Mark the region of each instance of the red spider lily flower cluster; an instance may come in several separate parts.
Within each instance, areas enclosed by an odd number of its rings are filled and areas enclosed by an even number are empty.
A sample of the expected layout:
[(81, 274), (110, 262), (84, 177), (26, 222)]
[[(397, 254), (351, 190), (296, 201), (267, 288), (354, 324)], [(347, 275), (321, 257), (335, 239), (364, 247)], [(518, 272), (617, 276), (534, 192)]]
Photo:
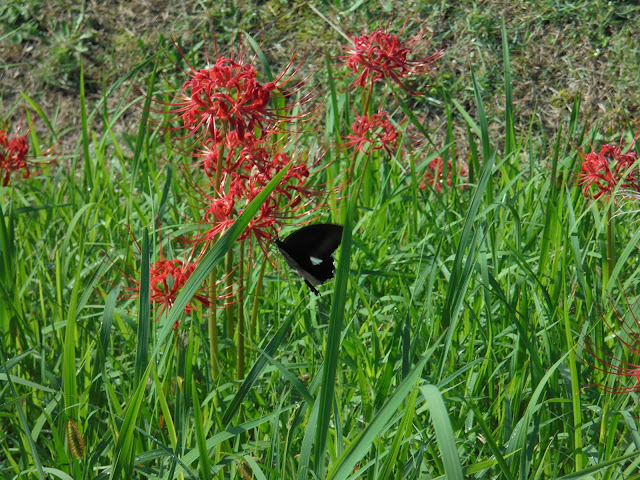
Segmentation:
[[(589, 339), (585, 340), (584, 350), (591, 359), (583, 360), (596, 369), (613, 376), (631, 378), (635, 380), (635, 385), (615, 387), (603, 383), (589, 386), (596, 386), (605, 391), (612, 393), (621, 393), (640, 392), (640, 320), (634, 314), (626, 315), (615, 308), (614, 316), (614, 325), (603, 319), (615, 336), (619, 343), (616, 354), (598, 347)], [(631, 356), (636, 358), (636, 363), (619, 357), (625, 350)], [(630, 307), (629, 300), (626, 304)]]
[[(159, 320), (162, 314), (169, 311), (172, 307), (179, 293), (189, 279), (198, 264), (198, 258), (192, 258), (196, 250), (191, 249), (191, 254), (182, 259), (165, 259), (161, 247), (159, 255), (159, 259), (150, 265), (150, 299), (156, 316), (155, 320)], [(124, 270), (118, 267), (120, 273), (136, 286), (123, 288), (126, 297), (138, 297), (140, 290), (139, 278), (136, 273), (132, 275), (127, 272), (135, 270), (129, 265)], [(185, 315), (193, 312), (195, 308), (195, 300), (207, 308), (212, 304), (203, 284), (197, 291), (184, 309)], [(219, 290), (217, 299), (227, 299), (232, 295), (227, 291)], [(224, 278), (216, 283), (220, 285), (224, 284)], [(179, 322), (175, 322), (174, 328), (179, 327)]]
[(399, 133), (391, 122), (387, 112), (380, 112), (370, 116), (368, 115), (356, 116), (356, 120), (352, 123), (351, 127), (352, 133), (348, 134), (346, 139), (345, 146), (355, 148), (359, 151), (365, 154), (370, 153), (366, 147), (369, 146), (371, 151), (383, 149), (390, 155), (397, 146)]
[[(623, 154), (621, 147), (607, 144), (603, 145), (598, 153), (593, 150), (589, 153), (578, 152), (583, 161), (579, 175), (579, 182), (583, 188), (584, 196), (598, 199), (604, 195), (609, 197), (617, 189), (630, 190), (634, 193), (640, 193), (640, 179), (636, 163), (638, 159), (637, 153), (631, 151), (638, 137), (637, 134), (630, 147)], [(593, 185), (593, 191), (589, 191)]]
[[(425, 189), (429, 186), (434, 189), (435, 189), (436, 193), (441, 193), (445, 182), (443, 178), (444, 162), (442, 158), (438, 156), (429, 162), (426, 168), (423, 179), (420, 185), (421, 189)], [(456, 174), (462, 178), (466, 178), (468, 175), (468, 166), (464, 163), (460, 162), (456, 164)], [(450, 159), (447, 163), (447, 172), (446, 183), (449, 187), (453, 186), (452, 176), (453, 174), (453, 166)], [(459, 187), (464, 188), (464, 185), (459, 185)]]
[(295, 57), (273, 81), (261, 84), (251, 60), (247, 61), (245, 52), (241, 51), (238, 55), (230, 57), (221, 56), (214, 62), (209, 62), (207, 53), (207, 67), (199, 70), (187, 63), (188, 69), (182, 71), (189, 77), (182, 86), (175, 103), (168, 104), (172, 117), (180, 122), (179, 130), (187, 132), (180, 139), (194, 138), (189, 154), (196, 159), (195, 166), (201, 168), (208, 177), (203, 185), (195, 175), (188, 178), (189, 190), (201, 212), (199, 220), (202, 232), (191, 238), (195, 244), (208, 244), (231, 226), (237, 217), (275, 175), (294, 159), (293, 164), (238, 240), (256, 239), (266, 253), (265, 243), (271, 240), (280, 228), (282, 220), (301, 217), (303, 210), (317, 208), (311, 205), (317, 191), (308, 186), (311, 174), (310, 170), (318, 164), (320, 157), (308, 164), (308, 156), (294, 154), (293, 140), (283, 140), (284, 126), (289, 122), (305, 120), (312, 113), (292, 114), (293, 109), (299, 110), (315, 96), (315, 91), (299, 96), (297, 103), (286, 102), (293, 96), (298, 94), (306, 83), (306, 79), (299, 82), (292, 80), (299, 69), (292, 67)]
[[(298, 93), (306, 81), (289, 86), (298, 69), (291, 70), (294, 59), (288, 64), (279, 76), (272, 81), (264, 84), (257, 81), (257, 73), (251, 62), (245, 60), (243, 51), (236, 59), (220, 56), (212, 66), (207, 58), (208, 67), (198, 70), (189, 64), (189, 71), (183, 71), (190, 77), (182, 86), (180, 95), (176, 96), (176, 102), (168, 104), (171, 109), (170, 113), (181, 120), (182, 126), (187, 132), (186, 137), (196, 135), (207, 149), (214, 152), (223, 141), (231, 151), (238, 146), (255, 142), (257, 133), (259, 138), (273, 131), (275, 125), (291, 121), (299, 117), (286, 115), (294, 106), (290, 105), (279, 110), (269, 105), (276, 93), (284, 99)], [(304, 104), (313, 97), (312, 93), (299, 101)], [(179, 50), (180, 55), (184, 58), (183, 52)]]
[[(7, 186), (10, 181), (11, 174), (17, 171), (24, 170), (23, 174), (23, 178), (29, 178), (31, 174), (30, 169), (31, 166), (40, 162), (36, 162), (29, 158), (28, 154), (30, 148), (26, 138), (31, 126), (25, 134), (19, 135), (20, 128), (22, 124), (22, 119), (21, 119), (16, 132), (13, 136), (9, 136), (9, 130), (5, 122), (0, 122), (0, 175), (2, 178), (2, 186)], [(52, 155), (52, 149), (49, 149), (44, 155)]]
[[(196, 263), (185, 263), (178, 259), (160, 259), (153, 264), (150, 268), (150, 296), (152, 303), (156, 304), (160, 309), (160, 313), (172, 306), (178, 294), (196, 268)], [(206, 296), (197, 293), (193, 298), (197, 300), (207, 308), (209, 305), (209, 301)], [(190, 314), (194, 307), (193, 303), (189, 302), (184, 309), (185, 314)]]
[(406, 42), (402, 42), (397, 36), (380, 29), (370, 33), (365, 33), (352, 39), (353, 43), (345, 48), (346, 54), (344, 58), (347, 66), (357, 76), (352, 85), (357, 85), (364, 88), (380, 80), (391, 80), (405, 90), (415, 94), (404, 84), (404, 79), (410, 76), (427, 73), (433, 70), (435, 62), (443, 56), (443, 51), (439, 50), (429, 56), (421, 58), (411, 58), (414, 52), (415, 47), (425, 40), (424, 29)]
[[(252, 150), (244, 149), (239, 160), (224, 167), (223, 178), (228, 189), (225, 194), (218, 191), (211, 196), (206, 189), (196, 188), (200, 201), (204, 206), (202, 220), (205, 231), (195, 240), (199, 243), (212, 241), (231, 226), (235, 219), (276, 174), (291, 161), (291, 157), (284, 152), (263, 147), (258, 147)], [(311, 205), (317, 196), (317, 191), (308, 186), (307, 182), (310, 176), (310, 171), (305, 161), (301, 161), (292, 165), (276, 188), (262, 205), (258, 213), (237, 240), (255, 239), (266, 253), (265, 244), (270, 242), (280, 229), (285, 220), (299, 217), (317, 208), (318, 204)], [(313, 163), (318, 164), (319, 159)]]

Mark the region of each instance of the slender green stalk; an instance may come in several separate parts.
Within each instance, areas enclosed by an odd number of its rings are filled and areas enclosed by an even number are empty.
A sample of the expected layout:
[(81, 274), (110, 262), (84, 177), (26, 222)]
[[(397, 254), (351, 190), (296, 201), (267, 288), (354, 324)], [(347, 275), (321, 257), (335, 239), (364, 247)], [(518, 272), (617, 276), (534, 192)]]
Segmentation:
[(267, 264), (270, 262), (264, 257), (260, 270), (254, 293), (253, 292), (254, 298), (250, 321), (251, 330), (251, 334), (254, 340), (258, 341), (260, 336), (259, 325), (257, 319), (259, 308), (260, 303), (259, 302), (262, 286)]
[[(369, 105), (373, 89), (373, 82), (369, 82), (369, 87), (363, 94), (363, 106), (362, 115), (368, 115)], [(351, 181), (354, 173), (358, 150), (354, 147), (351, 158), (347, 175), (347, 181)], [(363, 171), (362, 176), (366, 173)], [(369, 156), (371, 153), (369, 151)]]
[(571, 377), (571, 393), (573, 420), (573, 438), (575, 449), (575, 459), (576, 471), (580, 471), (583, 467), (584, 454), (582, 453), (583, 449), (583, 436), (582, 414), (580, 388), (580, 379), (577, 372), (575, 349), (574, 338), (570, 323), (571, 316), (569, 310), (569, 303), (568, 300), (564, 302), (564, 322), (565, 338), (569, 354), (567, 360)]
[[(245, 366), (245, 331), (244, 308), (244, 287), (241, 285), (238, 292), (237, 325), (237, 345), (236, 368), (236, 378), (241, 381), (244, 378)], [(240, 248), (239, 261), (238, 265), (240, 282), (243, 283), (243, 272), (245, 243), (244, 239), (240, 244)]]
[(603, 287), (607, 286), (610, 277), (614, 271), (615, 259), (615, 240), (614, 219), (612, 215), (613, 203), (608, 202), (606, 213), (606, 221), (607, 247), (606, 272), (603, 276)]
[[(218, 338), (217, 315), (217, 269), (214, 267), (209, 276), (209, 287), (210, 305), (208, 313), (209, 358), (212, 377), (215, 381), (218, 377), (219, 373), (220, 360)], [(224, 142), (221, 142), (218, 148), (215, 181), (215, 186), (216, 192), (220, 188), (222, 177), (222, 165), (224, 157)], [(222, 130), (226, 132), (227, 123), (223, 121)]]
[[(235, 334), (236, 324), (234, 313), (233, 303), (229, 302), (225, 308), (227, 336), (228, 338), (233, 339)], [(226, 281), (228, 291), (232, 291), (234, 287), (233, 272), (234, 257), (232, 248), (227, 253), (225, 261)]]
[(208, 326), (209, 348), (209, 357), (212, 377), (215, 381), (219, 375), (219, 358), (218, 334), (217, 323), (217, 286), (216, 269), (213, 269), (209, 276), (209, 288), (210, 306), (208, 310)]

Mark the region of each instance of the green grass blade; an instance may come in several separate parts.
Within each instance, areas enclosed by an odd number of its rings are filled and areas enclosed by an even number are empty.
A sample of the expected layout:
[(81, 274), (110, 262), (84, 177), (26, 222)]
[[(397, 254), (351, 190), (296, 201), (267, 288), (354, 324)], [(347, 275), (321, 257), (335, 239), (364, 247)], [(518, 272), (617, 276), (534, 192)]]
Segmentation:
[(512, 478), (522, 478), (526, 478), (527, 463), (525, 459), (526, 455), (524, 453), (527, 449), (526, 442), (529, 430), (530, 423), (535, 413), (539, 409), (538, 401), (544, 390), (550, 377), (558, 368), (569, 354), (567, 351), (560, 359), (550, 367), (540, 381), (531, 395), (525, 412), (515, 428), (507, 445), (506, 456), (517, 452), (519, 454), (508, 458), (511, 460), (520, 457), (520, 476), (514, 472)]
[(489, 134), (488, 123), (485, 112), (480, 90), (476, 80), (474, 71), (471, 69), (471, 75), (478, 112), (478, 120), (480, 128), (482, 148), (483, 148), (483, 162), (487, 162), (491, 155), (491, 147), (489, 139)]
[[(145, 146), (145, 139), (148, 133), (150, 109), (158, 63), (156, 62), (149, 81), (141, 118), (136, 139), (135, 148), (132, 159), (132, 171), (130, 174), (130, 190), (133, 192), (140, 179), (138, 179), (138, 172), (141, 166), (143, 154), (143, 150)], [(127, 218), (131, 217), (135, 195), (129, 195), (127, 206)], [(144, 184), (147, 182), (140, 182)]]
[[(581, 480), (594, 479), (593, 474), (599, 472), (599, 471), (617, 464), (621, 464), (627, 460), (640, 456), (640, 451), (635, 451), (628, 454), (613, 458), (597, 464), (577, 472), (557, 478), (560, 480)], [(633, 478), (629, 478), (629, 480), (637, 480), (639, 476), (634, 476)], [(624, 476), (619, 478), (625, 478)]]
[(515, 136), (513, 102), (511, 70), (508, 41), (506, 27), (503, 17), (502, 22), (502, 42), (504, 69), (505, 99), (505, 147), (504, 156), (506, 157), (511, 155), (515, 148)]
[[(67, 410), (68, 418), (78, 421), (78, 408), (77, 403), (79, 399), (77, 387), (77, 373), (76, 356), (77, 334), (76, 330), (77, 312), (77, 306), (79, 293), (83, 286), (81, 279), (81, 268), (77, 268), (67, 312), (64, 343), (63, 358), (63, 386), (65, 406)], [(84, 257), (84, 228), (81, 228), (79, 255), (79, 264), (82, 264)]]
[(393, 468), (400, 465), (404, 460), (398, 457), (402, 444), (410, 436), (414, 418), (416, 414), (415, 407), (419, 389), (414, 389), (408, 400), (401, 422), (390, 448), (380, 473), (379, 478), (384, 479), (392, 478)]
[(89, 191), (93, 191), (93, 184), (92, 161), (90, 157), (89, 146), (89, 133), (87, 116), (84, 75), (84, 63), (81, 62), (79, 85), (80, 89), (79, 93), (80, 101), (81, 129), (81, 135), (83, 151), (84, 171), (84, 182), (85, 190)]
[(460, 463), (454, 434), (444, 400), (438, 388), (433, 385), (425, 385), (419, 387), (428, 406), (431, 416), (431, 420), (434, 426), (436, 437), (445, 471), (445, 475), (448, 480), (464, 479)]
[(250, 34), (246, 31), (243, 31), (244, 35), (260, 61), (262, 65), (267, 82), (271, 82), (275, 79), (272, 71), (268, 60), (265, 55), (260, 46)]
[(158, 342), (151, 357), (155, 358), (169, 333), (172, 327), (182, 314), (186, 306), (206, 279), (213, 268), (225, 258), (226, 254), (232, 247), (236, 239), (240, 236), (263, 203), (282, 179), (292, 164), (293, 160), (277, 174), (251, 202), (221, 238), (213, 245), (211, 249), (201, 260), (176, 298), (160, 332), (158, 336)]
[(38, 104), (25, 93), (21, 92), (23, 98), (34, 110), (37, 113), (38, 117), (42, 119), (45, 123), (51, 134), (55, 136), (56, 132), (49, 118)]
[(110, 480), (125, 478), (132, 478), (133, 464), (135, 456), (134, 445), (134, 434), (136, 425), (146, 389), (147, 379), (150, 373), (150, 365), (137, 385), (127, 405), (113, 454), (114, 461), (109, 476)]
[(134, 446), (134, 434), (139, 412), (143, 401), (151, 366), (148, 360), (148, 343), (151, 320), (150, 315), (149, 249), (148, 230), (144, 228), (141, 258), (141, 276), (139, 284), (140, 307), (139, 308), (136, 351), (134, 385), (135, 389), (127, 406), (114, 451), (114, 463), (110, 475), (111, 479), (120, 478), (121, 474), (125, 478), (131, 478), (134, 464), (135, 453)]
[[(443, 318), (442, 323), (445, 328), (450, 327), (445, 339), (444, 352), (441, 359), (439, 376), (442, 376), (450, 347), (463, 298), (463, 287), (469, 283), (470, 268), (463, 268), (463, 259), (466, 258), (467, 266), (473, 262), (471, 248), (475, 242), (476, 235), (473, 230), (483, 196), (493, 173), (494, 154), (483, 164), (481, 177), (471, 202), (471, 205), (465, 219), (464, 227), (457, 246), (454, 264), (449, 281), (447, 294), (442, 313)], [(463, 273), (467, 272), (466, 277)]]
[(139, 285), (139, 301), (136, 349), (135, 367), (134, 384), (138, 384), (148, 366), (148, 359), (151, 319), (150, 308), (150, 254), (149, 235), (148, 228), (144, 227), (143, 234), (141, 257), (141, 269)]
[[(107, 358), (110, 336), (117, 301), (121, 286), (117, 285), (108, 295), (105, 304), (97, 348), (96, 356), (94, 360), (91, 378), (91, 383), (89, 391), (89, 406), (90, 412), (94, 409), (100, 407), (102, 403), (99, 398), (99, 391), (105, 380), (106, 371), (105, 364)], [(87, 438), (91, 437), (90, 433), (95, 425), (92, 421), (88, 423)]]
[(310, 472), (309, 466), (313, 448), (313, 442), (317, 428), (317, 421), (320, 403), (317, 400), (313, 405), (305, 430), (300, 451), (298, 470), (298, 480), (305, 480), (309, 478)]
[[(207, 439), (206, 444), (207, 451), (210, 451), (220, 444), (226, 441), (239, 436), (264, 424), (272, 421), (293, 407), (287, 406), (275, 410), (267, 415), (253, 419), (244, 423), (230, 428), (222, 432), (218, 433)], [(176, 478), (185, 471), (184, 465), (189, 466), (198, 459), (199, 453), (198, 448), (193, 448), (182, 457), (182, 462), (177, 467), (171, 476), (168, 471), (161, 479), (168, 480), (171, 478)]]
[(475, 121), (471, 116), (457, 100), (451, 99), (452, 103), (464, 118), (465, 122), (468, 126), (476, 135), (481, 136), (481, 130)]
[(195, 425), (195, 432), (196, 442), (199, 454), (199, 466), (201, 478), (209, 478), (211, 470), (209, 455), (207, 448), (203, 422), (204, 422), (202, 411), (200, 407), (200, 402), (198, 398), (196, 382), (191, 380), (191, 390), (193, 413), (193, 421)]
[(511, 473), (508, 465), (499, 447), (493, 439), (494, 434), (484, 420), (482, 413), (475, 405), (471, 405), (476, 418), (475, 419), (483, 433), (488, 446), (493, 454), (502, 474), (505, 479), (511, 478)]
[(314, 451), (314, 457), (316, 473), (320, 478), (324, 478), (326, 445), (330, 422), (338, 363), (341, 338), (347, 297), (347, 286), (350, 273), (351, 250), (352, 246), (351, 226), (354, 202), (349, 202), (346, 214), (341, 245), (341, 250), (336, 273), (336, 277), (330, 315), (322, 380), (320, 388), (318, 422)]

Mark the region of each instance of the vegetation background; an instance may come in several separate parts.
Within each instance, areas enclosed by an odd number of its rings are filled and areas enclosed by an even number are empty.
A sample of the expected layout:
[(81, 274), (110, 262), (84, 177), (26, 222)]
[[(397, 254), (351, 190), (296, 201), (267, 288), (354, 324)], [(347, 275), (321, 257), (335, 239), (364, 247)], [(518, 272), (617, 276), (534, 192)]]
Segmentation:
[[(32, 182), (17, 178), (0, 192), (0, 326), (0, 478), (305, 478), (640, 478), (640, 440), (634, 370), (640, 362), (636, 296), (638, 244), (635, 199), (618, 195), (597, 202), (585, 197), (577, 182), (582, 152), (609, 142), (627, 149), (640, 125), (640, 4), (625, 1), (327, 2), (48, 2), (5, 0), (0, 6), (0, 114), (15, 125), (25, 108), (39, 114), (29, 138), (36, 153), (54, 143), (61, 156)], [(248, 337), (246, 375), (237, 375), (235, 338), (221, 338), (221, 356), (226, 362), (218, 380), (211, 376), (207, 335), (195, 315), (174, 332), (160, 320), (141, 330), (138, 295), (117, 295), (137, 280), (146, 253), (158, 259), (156, 241), (181, 224), (191, 206), (182, 204), (179, 170), (167, 167), (186, 155), (149, 118), (144, 98), (152, 80), (160, 91), (182, 82), (172, 38), (178, 41), (190, 62), (202, 61), (204, 43), (213, 57), (212, 30), (221, 54), (259, 44), (258, 69), (280, 72), (296, 53), (303, 60), (299, 75), (322, 87), (316, 100), (323, 106), (302, 143), (324, 145), (337, 176), (350, 162), (335, 147), (359, 101), (328, 70), (327, 55), (341, 55), (345, 38), (381, 27), (407, 38), (423, 28), (432, 36), (427, 53), (441, 46), (446, 52), (433, 73), (418, 81), (424, 96), (402, 100), (431, 141), (410, 154), (411, 162), (375, 155), (353, 210), (335, 201), (325, 220), (339, 222), (353, 214), (353, 236), (339, 249), (337, 278), (315, 299), (299, 282), (289, 281), (283, 261), (260, 278), (257, 271), (247, 271), (246, 322), (257, 304), (258, 327)], [(445, 188), (441, 194), (420, 185), (429, 161), (438, 156), (463, 159), (470, 164), (469, 188)], [(230, 246), (220, 244), (207, 259), (220, 263)], [(116, 265), (124, 258), (134, 267), (126, 279)], [(163, 215), (163, 234), (153, 225)]]

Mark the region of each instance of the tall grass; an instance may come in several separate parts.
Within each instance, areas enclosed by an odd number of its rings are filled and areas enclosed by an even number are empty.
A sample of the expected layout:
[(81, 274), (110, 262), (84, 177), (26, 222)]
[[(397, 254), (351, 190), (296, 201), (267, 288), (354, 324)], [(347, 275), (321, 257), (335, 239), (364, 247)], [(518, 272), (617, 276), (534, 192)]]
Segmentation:
[[(317, 100), (325, 105), (323, 125), (300, 135), (297, 148), (327, 144), (329, 195), (325, 219), (343, 218), (345, 229), (334, 278), (316, 298), (277, 260), (264, 271), (249, 263), (236, 322), (258, 326), (235, 338), (218, 315), (218, 353), (211, 357), (207, 310), (200, 306), (186, 316), (183, 310), (224, 259), (239, 260), (235, 242), (287, 169), (282, 170), (207, 251), (168, 312), (158, 315), (150, 303), (149, 270), (161, 247), (178, 258), (182, 252), (168, 238), (193, 233), (188, 222), (194, 206), (184, 201), (182, 171), (174, 166), (190, 161), (190, 154), (150, 120), (150, 99), (166, 87), (160, 74), (149, 76), (143, 117), (137, 134), (117, 136), (110, 126), (130, 105), (107, 108), (109, 89), (100, 105), (87, 106), (80, 82), (81, 134), (70, 168), (44, 168), (44, 175), (0, 189), (0, 397), (0, 478), (259, 478), (386, 478), (636, 479), (640, 460), (636, 394), (614, 394), (589, 386), (619, 382), (582, 361), (585, 335), (604, 351), (616, 344), (602, 319), (611, 323), (613, 305), (624, 306), (638, 279), (636, 226), (626, 215), (608, 224), (609, 205), (585, 199), (575, 180), (578, 164), (576, 147), (597, 133), (583, 130), (578, 103), (550, 146), (530, 131), (516, 132), (507, 34), (503, 27), (505, 105), (503, 119), (486, 118), (482, 90), (473, 79), (476, 107), (470, 112), (444, 91), (442, 100), (448, 115), (445, 144), (410, 145), (411, 135), (428, 136), (414, 111), (421, 98), (402, 97), (402, 91), (375, 90), (371, 107), (394, 105), (396, 121), (407, 114), (406, 135), (395, 152), (375, 151), (367, 155), (348, 154), (338, 147), (349, 130), (355, 107), (363, 107), (337, 72), (341, 67), (327, 60), (326, 90)], [(457, 160), (468, 152), (469, 183), (457, 177), (440, 192), (420, 185), (431, 160), (442, 155), (456, 169)], [(237, 341), (246, 345), (247, 376), (236, 376)], [(618, 257), (608, 268), (607, 225), (614, 229)], [(463, 150), (453, 135), (455, 122), (464, 122), (468, 133)], [(350, 168), (356, 173), (346, 191), (332, 191)], [(89, 118), (103, 114), (103, 131), (91, 130)], [(491, 121), (501, 124), (500, 145), (492, 136)], [(47, 143), (32, 131), (33, 149)], [(211, 372), (211, 358), (219, 358), (219, 372)], [(121, 78), (142, 82), (136, 71)], [(54, 124), (38, 106), (38, 113), (49, 126)], [(634, 361), (629, 352), (617, 351), (623, 360)], [(126, 294), (137, 281), (136, 295)]]

